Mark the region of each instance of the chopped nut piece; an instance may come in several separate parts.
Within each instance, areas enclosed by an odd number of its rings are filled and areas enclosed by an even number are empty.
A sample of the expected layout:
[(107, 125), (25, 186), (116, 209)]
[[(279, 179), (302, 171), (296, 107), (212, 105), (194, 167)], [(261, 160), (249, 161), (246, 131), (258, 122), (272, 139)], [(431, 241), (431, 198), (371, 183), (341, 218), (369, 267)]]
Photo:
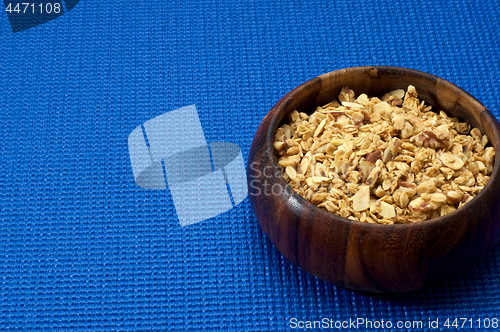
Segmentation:
[(383, 191), (384, 190), (388, 190), (392, 187), (391, 186), (392, 183), (390, 178), (385, 178), (382, 184)]
[(343, 145), (343, 144), (345, 141), (345, 139), (335, 139), (331, 141), (331, 143), (332, 145), (337, 147)]
[(330, 178), (319, 176), (314, 176), (312, 177), (311, 177), (313, 181), (313, 182), (317, 183), (321, 183), (323, 181), (328, 181), (329, 179)]
[(382, 154), (380, 149), (377, 149), (367, 155), (366, 157), (366, 161), (372, 164), (375, 164), (377, 160), (381, 159), (382, 158)]
[(299, 155), (296, 155), (292, 156), (285, 156), (281, 157), (278, 163), (279, 165), (284, 167), (289, 166), (295, 166), (299, 163), (300, 159), (300, 157)]
[(341, 168), (342, 174), (345, 178), (347, 174), (349, 170), (349, 169), (352, 165), (352, 162), (350, 161), (344, 161), (342, 164)]
[(432, 204), (422, 199), (424, 198), (421, 197), (417, 197), (417, 198), (410, 202), (408, 206), (410, 210), (422, 212), (427, 212), (433, 210), (434, 208)]
[(446, 193), (447, 201), (449, 204), (457, 206), (461, 201), (462, 199), (462, 194), (459, 193), (455, 191), (450, 191)]
[(433, 193), (432, 195), (431, 193), (431, 198), (430, 200), (434, 203), (440, 204), (444, 204), (447, 200), (447, 196), (445, 194), (441, 193)]
[(287, 138), (288, 139), (292, 138), (291, 137), (291, 128), (290, 126), (285, 124), (285, 125), (282, 126), (283, 130), (284, 128), (284, 134)]
[(327, 151), (328, 145), (329, 144), (324, 144), (320, 146), (315, 152), (316, 153), (325, 153)]
[(440, 159), (444, 165), (448, 167), (453, 170), (460, 170), (464, 165), (464, 161), (458, 157), (453, 155), (449, 153), (444, 153), (440, 155)]
[(366, 160), (363, 160), (359, 162), (358, 168), (361, 172), (366, 179), (369, 175), (371, 171), (375, 166), (373, 163)]
[(363, 105), (352, 102), (343, 101), (342, 104), (344, 106), (350, 109), (357, 110), (363, 109), (364, 107)]
[(486, 168), (486, 167), (482, 161), (476, 161), (475, 163), (477, 164), (478, 170), (479, 172), (483, 172)]
[(398, 90), (394, 90), (388, 93), (400, 99), (403, 99), (405, 94), (405, 91), (402, 89), (396, 89)]
[(387, 163), (392, 159), (393, 155), (391, 149), (388, 147), (387, 147), (384, 152), (383, 158), (382, 159), (384, 163)]
[(397, 115), (393, 117), (392, 122), (393, 125), (395, 129), (399, 130), (403, 130), (405, 126), (405, 120), (403, 115)]
[(372, 188), (374, 187), (378, 179), (380, 171), (380, 168), (378, 167), (374, 167), (371, 171), (366, 181), (367, 184)]
[(485, 135), (484, 135), (481, 140), (480, 144), (484, 147), (488, 144), (489, 140), (487, 136)]
[(310, 152), (307, 152), (305, 156), (303, 157), (301, 163), (300, 161), (300, 165), (299, 172), (302, 174), (306, 174), (312, 159), (312, 156)]
[(316, 205), (317, 205), (322, 202), (327, 198), (328, 194), (329, 193), (317, 193), (312, 196), (312, 198), (311, 202)]
[(430, 131), (424, 131), (420, 134), (412, 137), (411, 140), (413, 142), (417, 145), (419, 146), (428, 147), (435, 149), (437, 149), (444, 146), (444, 142), (437, 137), (436, 134)]
[(326, 117), (318, 126), (315, 131), (313, 136), (316, 137), (321, 133), (326, 123), (327, 119)]
[(388, 114), (391, 112), (391, 108), (389, 104), (386, 102), (382, 102), (375, 104), (372, 108), (372, 112), (375, 113), (377, 113), (383, 115)]
[(387, 203), (383, 201), (380, 201), (380, 210), (379, 214), (385, 219), (390, 219), (395, 217), (396, 215), (395, 209), (392, 205)]
[(294, 155), (299, 153), (299, 147), (297, 146), (293, 146), (289, 148), (286, 152), (287, 155)]
[(385, 196), (386, 194), (386, 192), (380, 187), (382, 186), (378, 186), (374, 192), (375, 195), (380, 198)]
[(408, 122), (404, 122), (404, 127), (401, 131), (401, 136), (403, 139), (411, 137), (413, 133), (413, 129), (412, 125)]
[(474, 128), (470, 131), (470, 135), (475, 139), (481, 139), (482, 137), (482, 135), (479, 129), (478, 128)]
[(369, 208), (370, 196), (370, 188), (367, 186), (361, 187), (358, 191), (352, 198), (353, 207), (354, 211), (358, 211), (358, 212), (367, 210)]
[(409, 196), (407, 192), (406, 191), (402, 191), (400, 195), (399, 202), (399, 206), (404, 209), (405, 208), (408, 206), (409, 202)]
[(373, 214), (379, 213), (381, 210), (381, 201), (377, 200), (370, 200), (369, 203), (370, 213)]
[(420, 183), (417, 187), (416, 190), (417, 194), (421, 195), (425, 193), (432, 193), (436, 191), (436, 188), (434, 179), (431, 179)]
[(294, 168), (291, 166), (287, 166), (285, 170), (286, 174), (293, 180), (296, 179), (297, 175), (295, 168)]

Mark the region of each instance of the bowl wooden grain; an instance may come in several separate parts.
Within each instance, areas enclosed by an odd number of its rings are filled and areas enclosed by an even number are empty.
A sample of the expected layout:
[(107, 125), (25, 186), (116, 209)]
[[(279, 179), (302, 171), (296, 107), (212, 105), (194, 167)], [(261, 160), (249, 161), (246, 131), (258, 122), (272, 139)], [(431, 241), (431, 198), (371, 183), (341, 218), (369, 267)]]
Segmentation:
[(445, 80), (427, 73), (404, 68), (403, 67), (354, 67), (331, 72), (312, 79), (291, 91), (276, 104), (264, 118), (255, 135), (249, 155), (248, 180), (249, 197), (259, 224), (274, 246), (289, 260), (314, 276), (334, 284), (356, 290), (372, 292), (401, 292), (417, 290), (440, 281), (480, 260), (497, 242), (500, 237), (500, 223), (499, 196), (500, 184), (499, 167), (500, 157), (496, 158), (493, 172), (490, 180), (482, 191), (465, 206), (445, 216), (418, 223), (409, 224), (381, 225), (358, 222), (335, 215), (315, 206), (301, 197), (289, 186), (280, 173), (273, 147), (273, 139), (276, 128), (287, 120), (287, 115), (294, 110), (311, 114), (316, 106), (323, 105), (337, 98), (342, 87), (347, 86), (354, 90), (356, 94), (366, 93), (370, 96), (380, 96), (384, 93), (399, 88), (406, 89), (409, 84), (416, 86), (418, 96), (437, 111), (442, 110), (465, 121), (478, 128), (488, 136), (498, 154), (500, 139), (500, 127), (498, 121), (480, 102), (463, 90)]

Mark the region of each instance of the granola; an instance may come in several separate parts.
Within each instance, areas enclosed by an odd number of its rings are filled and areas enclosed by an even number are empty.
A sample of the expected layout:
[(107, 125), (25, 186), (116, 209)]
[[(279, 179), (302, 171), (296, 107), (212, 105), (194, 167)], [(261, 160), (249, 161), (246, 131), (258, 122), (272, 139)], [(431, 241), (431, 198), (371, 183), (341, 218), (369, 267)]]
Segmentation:
[(493, 170), (495, 154), (494, 147), (488, 146), (489, 140), (480, 130), (447, 115), (443, 111), (436, 113), (422, 100), (418, 100), (416, 88), (410, 85), (406, 92), (400, 89), (384, 94), (381, 99), (361, 94), (356, 98), (353, 90), (343, 86), (338, 99), (318, 108), (310, 115), (293, 111), (290, 116), (290, 122), (277, 129), (274, 139), (274, 147), (279, 159), (278, 164), (284, 168), (284, 178), (297, 193), (317, 206), (346, 218), (371, 223), (388, 224), (417, 222), (445, 215), (463, 206), (484, 188)]

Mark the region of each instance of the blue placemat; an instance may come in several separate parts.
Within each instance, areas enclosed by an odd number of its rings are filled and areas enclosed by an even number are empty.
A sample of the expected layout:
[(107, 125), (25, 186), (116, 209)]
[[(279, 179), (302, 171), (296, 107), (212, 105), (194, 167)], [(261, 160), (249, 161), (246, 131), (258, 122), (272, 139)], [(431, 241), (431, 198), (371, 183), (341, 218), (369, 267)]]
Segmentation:
[(240, 146), (245, 164), (254, 132), (269, 109), (289, 90), (309, 79), (332, 70), (359, 65), (394, 65), (422, 70), (444, 78), (467, 90), (499, 117), (498, 99), (500, 68), (500, 1), (361, 1), (357, 2), (295, 1), (76, 1), (64, 0), (64, 15), (45, 17), (46, 23), (14, 32), (7, 12), (0, 12), (0, 330), (34, 330), (289, 331), (324, 318), (349, 329), (369, 327), (343, 323), (360, 318), (376, 322), (404, 323), (401, 330), (420, 330), (437, 320), (443, 330), (446, 319), (466, 318), (463, 329), (488, 321), (491, 329), (498, 329), (500, 314), (500, 250), (497, 245), (482, 262), (442, 284), (410, 294), (374, 295), (357, 293), (325, 283), (290, 264), (269, 242), (258, 226), (247, 198), (234, 208), (211, 219), (181, 228), (169, 190), (144, 190), (134, 183), (127, 142), (129, 134), (144, 122), (182, 106), (196, 104), (206, 142), (233, 142)]

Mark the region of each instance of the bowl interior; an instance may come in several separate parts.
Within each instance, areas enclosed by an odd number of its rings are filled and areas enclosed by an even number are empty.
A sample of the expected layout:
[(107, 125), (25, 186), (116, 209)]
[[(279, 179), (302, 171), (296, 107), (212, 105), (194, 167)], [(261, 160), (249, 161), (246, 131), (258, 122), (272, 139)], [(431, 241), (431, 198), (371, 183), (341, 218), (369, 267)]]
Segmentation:
[[(415, 86), (419, 99), (425, 101), (426, 105), (431, 105), (434, 112), (444, 111), (450, 116), (456, 117), (480, 129), (482, 133), (487, 135), (490, 140), (489, 144), (499, 151), (500, 145), (500, 127), (496, 118), (479, 101), (459, 87), (439, 77), (423, 72), (406, 68), (383, 66), (376, 67), (356, 67), (339, 70), (322, 75), (303, 84), (293, 90), (276, 105), (275, 119), (268, 137), (270, 149), (274, 151), (272, 141), (274, 133), (279, 126), (288, 121), (287, 115), (295, 110), (312, 115), (316, 108), (337, 99), (342, 87), (347, 86), (353, 90), (357, 96), (363, 92), (370, 97), (374, 96), (379, 97), (388, 92), (397, 89), (406, 90), (409, 85)], [(500, 158), (495, 158), (495, 166), (491, 178), (500, 178)], [(485, 188), (476, 197), (491, 193), (491, 190), (497, 190), (490, 180)], [(277, 157), (275, 161), (277, 166)]]

